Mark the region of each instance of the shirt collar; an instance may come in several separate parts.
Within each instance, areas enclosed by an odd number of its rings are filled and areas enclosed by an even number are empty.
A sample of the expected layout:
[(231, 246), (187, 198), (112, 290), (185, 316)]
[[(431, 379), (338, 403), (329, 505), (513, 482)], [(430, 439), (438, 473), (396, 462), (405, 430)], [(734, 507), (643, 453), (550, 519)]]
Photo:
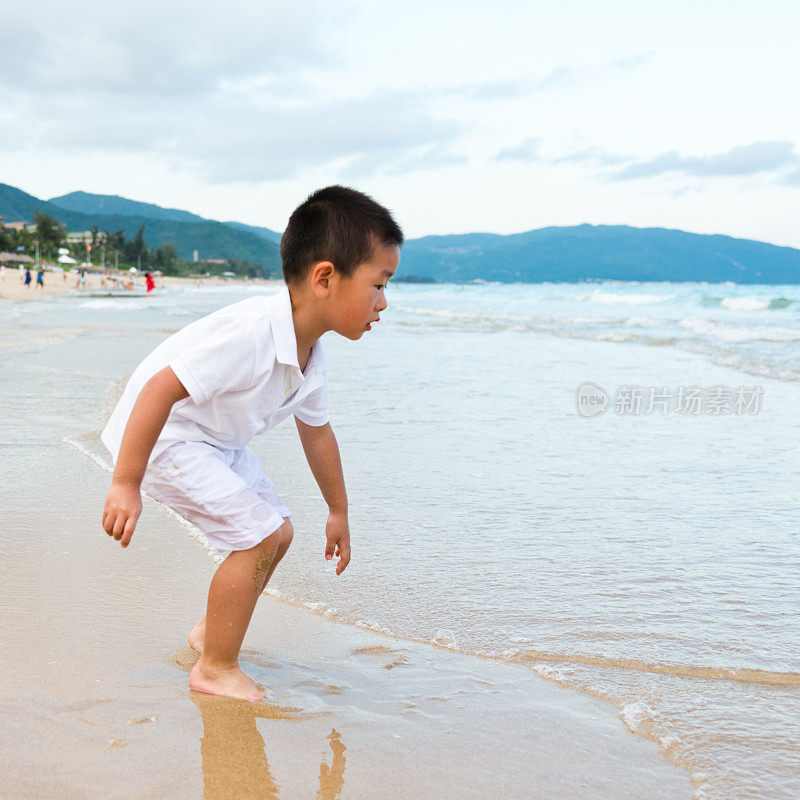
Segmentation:
[[(299, 369), (297, 354), (297, 345), (291, 307), (291, 301), (288, 287), (284, 285), (280, 291), (267, 299), (270, 322), (276, 358), (282, 364)], [(320, 340), (317, 340), (312, 347), (305, 373), (309, 372), (309, 367), (316, 366), (325, 371), (325, 359)]]

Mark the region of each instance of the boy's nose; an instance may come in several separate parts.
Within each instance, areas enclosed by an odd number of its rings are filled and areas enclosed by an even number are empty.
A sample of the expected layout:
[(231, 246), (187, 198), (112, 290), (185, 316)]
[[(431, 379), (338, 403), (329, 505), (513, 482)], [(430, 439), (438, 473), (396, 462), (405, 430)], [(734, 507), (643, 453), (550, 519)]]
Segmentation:
[(381, 312), (386, 308), (388, 304), (386, 300), (385, 296), (381, 296), (378, 301), (375, 307), (376, 312)]

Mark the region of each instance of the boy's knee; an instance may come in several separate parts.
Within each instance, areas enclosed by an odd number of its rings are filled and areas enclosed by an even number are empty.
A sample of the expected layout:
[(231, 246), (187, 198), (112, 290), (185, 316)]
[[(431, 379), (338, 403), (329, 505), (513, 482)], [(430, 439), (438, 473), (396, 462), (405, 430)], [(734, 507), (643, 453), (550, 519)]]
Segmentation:
[(284, 518), (284, 523), (279, 527), (280, 537), (280, 543), (282, 548), (288, 548), (293, 538), (293, 527), (288, 518)]
[(290, 543), (293, 537), (293, 527), (286, 517), (283, 524), (266, 536), (257, 547), (273, 556), (285, 550)]

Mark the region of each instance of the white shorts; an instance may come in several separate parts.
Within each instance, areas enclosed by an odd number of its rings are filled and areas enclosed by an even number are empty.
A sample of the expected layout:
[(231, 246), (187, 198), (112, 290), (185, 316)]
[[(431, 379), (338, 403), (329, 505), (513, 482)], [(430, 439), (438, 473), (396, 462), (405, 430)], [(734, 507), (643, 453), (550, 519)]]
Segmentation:
[(212, 547), (224, 551), (247, 550), (257, 545), (278, 529), (291, 514), (276, 492), (273, 484), (263, 473), (259, 460), (248, 448), (237, 450), (223, 450), (202, 442), (178, 442), (171, 445), (155, 458), (148, 467), (143, 478), (142, 489), (153, 498), (171, 508), (182, 517), (203, 531)]

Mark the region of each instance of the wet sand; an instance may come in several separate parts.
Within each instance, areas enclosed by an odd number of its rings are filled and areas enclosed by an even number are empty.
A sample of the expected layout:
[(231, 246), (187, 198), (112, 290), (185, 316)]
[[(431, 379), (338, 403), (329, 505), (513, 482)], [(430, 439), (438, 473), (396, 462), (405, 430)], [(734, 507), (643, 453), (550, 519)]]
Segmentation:
[[(0, 697), (0, 762), (4, 797), (237, 798), (593, 798), (689, 799), (693, 791), (687, 775), (668, 763), (653, 744), (629, 734), (612, 706), (548, 683), (521, 666), (394, 638), (335, 621), (265, 595), (259, 602), (242, 651), (242, 668), (275, 694), (274, 700), (254, 705), (192, 692), (187, 675), (196, 658), (185, 638), (204, 611), (207, 589), (214, 567), (206, 553), (164, 509), (148, 501), (130, 547), (124, 550), (100, 529), (100, 516), (110, 476), (63, 438), (89, 429), (100, 398), (92, 368), (92, 349), (104, 347), (100, 339), (83, 339), (80, 351), (69, 341), (48, 345), (48, 351), (8, 350), (0, 361), (0, 437), (3, 471), (0, 483), (0, 552), (5, 590), (0, 596), (0, 623), (4, 632)], [(54, 378), (46, 399), (37, 394), (45, 368)]]

